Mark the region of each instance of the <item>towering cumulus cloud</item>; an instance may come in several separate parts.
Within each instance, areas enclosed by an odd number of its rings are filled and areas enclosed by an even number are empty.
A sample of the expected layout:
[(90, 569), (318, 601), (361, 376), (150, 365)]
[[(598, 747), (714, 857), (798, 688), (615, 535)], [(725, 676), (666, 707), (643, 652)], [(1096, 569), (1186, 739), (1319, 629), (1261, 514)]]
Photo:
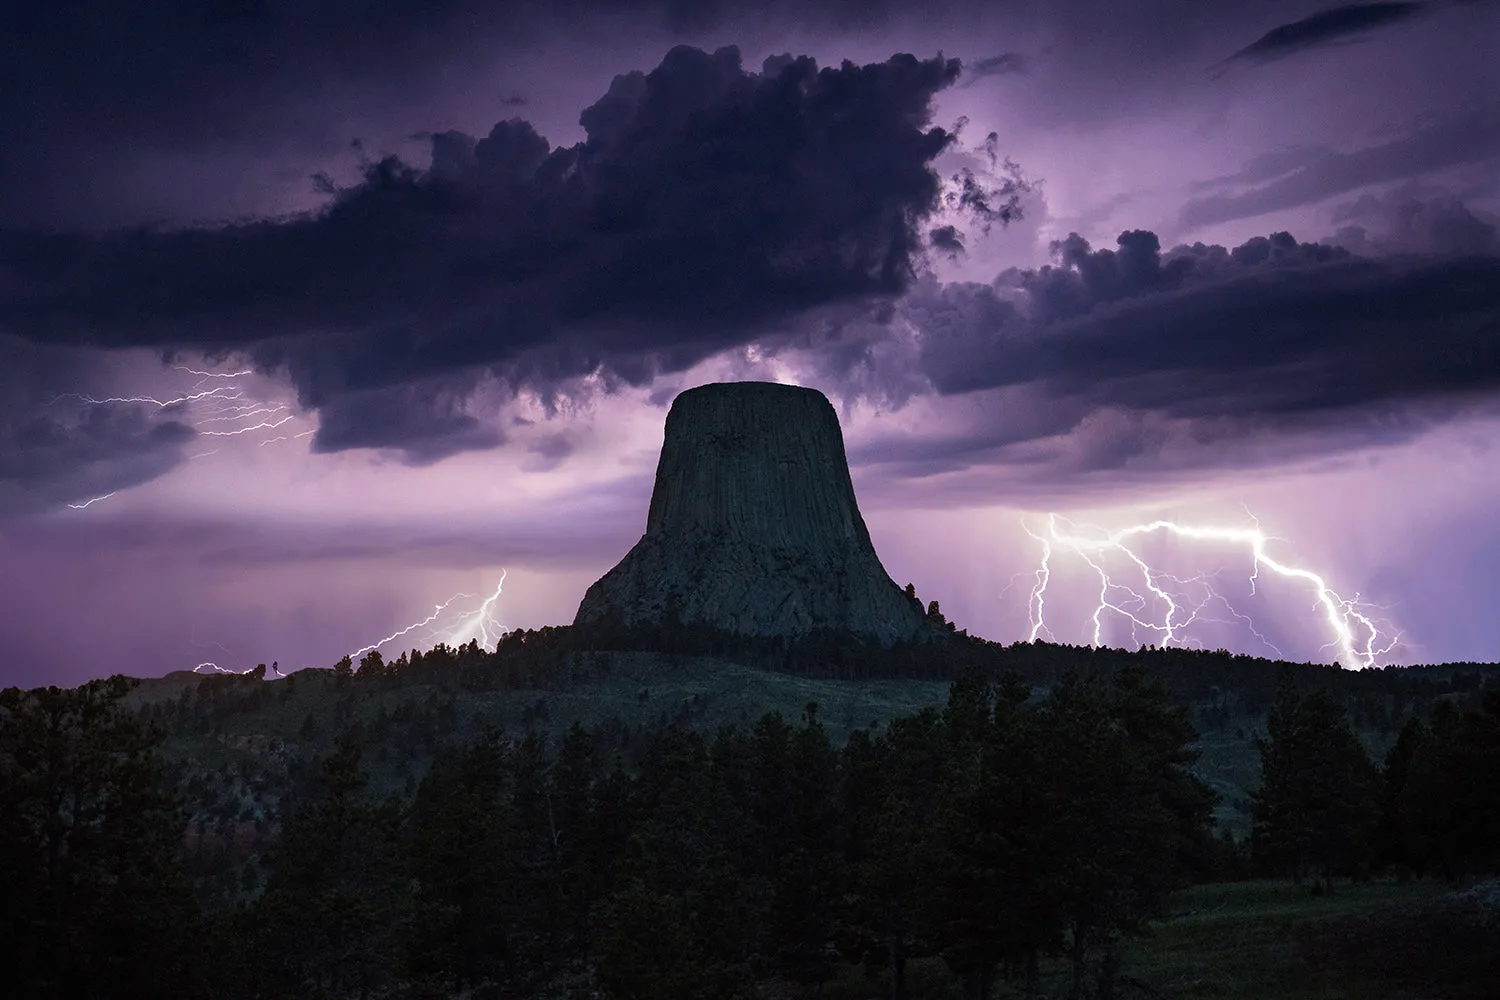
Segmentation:
[(289, 372), (304, 405), (322, 411), (317, 447), (400, 446), (420, 459), (495, 442), (464, 413), (466, 394), (480, 377), (540, 385), (602, 369), (633, 383), (682, 367), (744, 338), (747, 330), (815, 306), (900, 293), (926, 247), (926, 219), (940, 204), (940, 180), (929, 165), (954, 137), (931, 123), (930, 100), (959, 76), (958, 61), (898, 55), (882, 63), (819, 68), (810, 58), (776, 57), (747, 72), (737, 50), (677, 47), (654, 70), (617, 76), (604, 96), (581, 114), (586, 140), (555, 149), (524, 120), (502, 121), (481, 139), (451, 131), (434, 136), (426, 170), (389, 157), (369, 166), (363, 179), (313, 216), (210, 228), (105, 234), (0, 233), (0, 328), (36, 341), (245, 352), (264, 370)]

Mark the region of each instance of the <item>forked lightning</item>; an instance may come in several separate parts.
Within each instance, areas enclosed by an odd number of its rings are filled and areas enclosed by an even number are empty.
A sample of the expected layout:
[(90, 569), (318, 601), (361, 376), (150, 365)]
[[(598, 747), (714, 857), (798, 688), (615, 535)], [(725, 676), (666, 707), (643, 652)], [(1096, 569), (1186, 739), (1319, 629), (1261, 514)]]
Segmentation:
[[(1390, 634), (1369, 612), (1368, 604), (1338, 595), (1318, 573), (1274, 559), (1267, 550), (1271, 538), (1258, 527), (1191, 526), (1162, 518), (1110, 531), (1092, 526), (1079, 526), (1052, 512), (1043, 531), (1025, 530), (1042, 544), (1042, 553), (1029, 599), (1030, 640), (1055, 637), (1045, 618), (1048, 589), (1052, 577), (1054, 556), (1068, 555), (1078, 557), (1098, 580), (1099, 590), (1091, 618), (1093, 646), (1104, 645), (1105, 619), (1112, 616), (1125, 620), (1136, 640), (1140, 631), (1151, 633), (1157, 646), (1190, 644), (1182, 634), (1193, 623), (1206, 620), (1205, 609), (1216, 600), (1279, 656), (1279, 652), (1255, 627), (1250, 618), (1232, 607), (1213, 587), (1211, 574), (1184, 579), (1154, 569), (1139, 550), (1138, 541), (1158, 532), (1195, 542), (1239, 546), (1246, 550), (1252, 563), (1249, 581), (1253, 595), (1262, 569), (1308, 586), (1332, 639), (1323, 648), (1336, 648), (1340, 664), (1350, 668), (1372, 667), (1395, 647), (1400, 634)], [(1127, 579), (1138, 581), (1143, 593), (1120, 579), (1105, 562), (1125, 560)], [(1197, 587), (1197, 598), (1188, 592)]]

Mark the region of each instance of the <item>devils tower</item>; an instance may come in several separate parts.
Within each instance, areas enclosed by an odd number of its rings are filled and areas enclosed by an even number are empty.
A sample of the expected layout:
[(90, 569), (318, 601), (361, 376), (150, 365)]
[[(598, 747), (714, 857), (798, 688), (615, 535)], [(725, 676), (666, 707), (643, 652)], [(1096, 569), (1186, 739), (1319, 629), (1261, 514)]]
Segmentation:
[(741, 635), (797, 637), (821, 629), (852, 633), (886, 644), (918, 635), (924, 623), (920, 607), (893, 582), (880, 563), (856, 503), (837, 416), (827, 398), (816, 390), (774, 383), (742, 382), (703, 385), (678, 394), (668, 414), (645, 534), (621, 562), (588, 588), (574, 622), (579, 626), (614, 618), (629, 626), (675, 621), (706, 624)]

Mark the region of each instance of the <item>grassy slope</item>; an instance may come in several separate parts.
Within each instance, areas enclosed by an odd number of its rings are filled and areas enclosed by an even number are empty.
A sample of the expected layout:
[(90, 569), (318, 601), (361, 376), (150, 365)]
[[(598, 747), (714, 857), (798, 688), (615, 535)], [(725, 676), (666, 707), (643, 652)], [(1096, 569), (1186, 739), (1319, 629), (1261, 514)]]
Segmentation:
[(1353, 962), (1331, 962), (1320, 942), (1337, 927), (1354, 918), (1414, 911), (1443, 893), (1443, 887), (1429, 883), (1379, 883), (1339, 886), (1333, 895), (1313, 896), (1307, 889), (1282, 882), (1252, 882), (1199, 887), (1184, 893), (1174, 902), (1175, 914), (1157, 925), (1153, 936), (1135, 944), (1127, 964), (1131, 974), (1165, 995), (1180, 998), (1270, 998), (1364, 998), (1378, 1000), (1412, 997), (1410, 984), (1396, 983)]
[[(1467, 920), (1461, 928), (1442, 926), (1448, 891), (1439, 884), (1383, 882), (1337, 886), (1334, 895), (1314, 896), (1306, 887), (1263, 881), (1196, 887), (1174, 897), (1172, 914), (1152, 925), (1147, 934), (1128, 944), (1115, 996), (1120, 1000), (1413, 1000), (1493, 1000), (1500, 995), (1500, 929), (1479, 927)], [(916, 961), (909, 975), (913, 1000), (960, 1000), (939, 958)], [(826, 1000), (867, 1000), (889, 989), (883, 976), (845, 965), (824, 994)], [(1071, 966), (1062, 959), (1043, 962), (1038, 1000), (1068, 996)], [(1019, 1000), (1025, 995), (1019, 983), (1001, 982), (995, 1000)], [(1441, 926), (1439, 941), (1423, 929)], [(1085, 996), (1095, 996), (1093, 978), (1085, 986)]]

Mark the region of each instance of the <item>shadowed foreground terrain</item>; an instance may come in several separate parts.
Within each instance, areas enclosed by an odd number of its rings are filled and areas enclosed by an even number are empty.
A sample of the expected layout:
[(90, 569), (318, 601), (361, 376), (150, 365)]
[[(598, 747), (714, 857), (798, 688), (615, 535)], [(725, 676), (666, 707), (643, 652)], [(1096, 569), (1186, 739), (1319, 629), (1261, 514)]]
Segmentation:
[(10, 931), (0, 943), (20, 996), (48, 997), (849, 997), (1487, 997), (1500, 949), (1492, 877), (1500, 868), (1500, 667), (1474, 664), (1358, 672), (1178, 650), (1134, 652), (983, 642), (954, 629), (930, 604), (921, 641), (882, 647), (827, 633), (792, 642), (731, 636), (702, 626), (557, 628), (507, 634), (495, 650), (442, 647), (265, 680), (265, 672), (92, 682), (77, 689), (0, 692), (0, 910)]

